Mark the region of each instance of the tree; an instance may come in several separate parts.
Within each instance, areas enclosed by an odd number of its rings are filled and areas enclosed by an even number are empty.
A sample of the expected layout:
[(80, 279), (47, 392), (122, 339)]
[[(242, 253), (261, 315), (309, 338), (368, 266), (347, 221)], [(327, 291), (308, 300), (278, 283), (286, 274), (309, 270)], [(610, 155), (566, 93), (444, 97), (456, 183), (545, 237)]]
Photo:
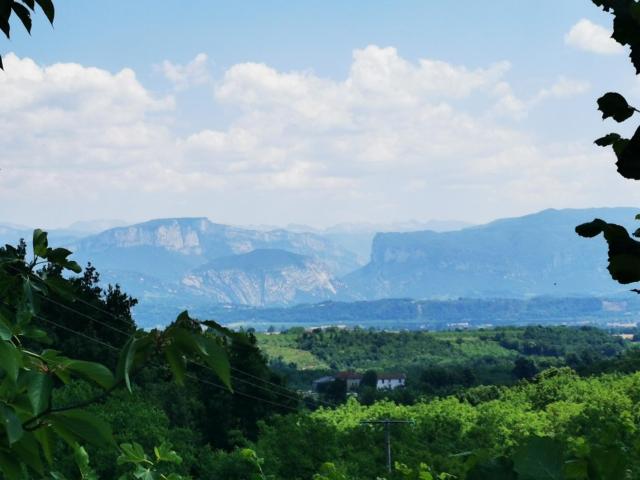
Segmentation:
[(514, 363), (513, 373), (516, 378), (521, 379), (531, 379), (539, 372), (535, 364), (532, 360), (525, 357), (518, 357)]
[[(622, 284), (628, 284), (640, 281), (640, 242), (631, 237), (640, 237), (640, 229), (635, 230), (631, 235), (624, 227), (597, 218), (592, 221), (576, 227), (576, 232), (583, 237), (594, 237), (602, 233), (608, 244), (608, 269), (613, 279)], [(620, 44), (630, 48), (630, 59), (636, 70), (636, 74), (640, 74), (640, 7), (635, 0), (592, 0), (594, 4), (613, 14), (613, 39)], [(640, 180), (640, 127), (638, 127), (631, 138), (623, 138), (619, 133), (610, 133), (596, 140), (595, 144), (604, 147), (611, 146), (617, 160), (616, 164), (618, 173), (627, 179)], [(626, 121), (639, 110), (631, 106), (621, 94), (614, 92), (607, 92), (597, 100), (598, 108), (602, 113), (603, 119), (611, 118), (618, 123)], [(636, 215), (636, 220), (640, 220), (640, 215)], [(635, 293), (640, 293), (639, 289), (634, 289)]]
[(344, 379), (337, 378), (328, 384), (325, 390), (324, 395), (329, 402), (336, 403), (342, 403), (346, 401), (347, 393), (347, 383)]
[[(47, 233), (36, 229), (33, 235), (33, 258), (27, 261), (25, 245), (21, 243), (17, 248), (7, 245), (0, 250), (0, 475), (7, 480), (22, 479), (26, 470), (41, 477), (46, 469), (43, 459), (53, 462), (53, 449), (58, 439), (66, 441), (74, 449), (81, 443), (94, 443), (107, 447), (115, 446), (109, 425), (83, 409), (99, 402), (124, 385), (131, 392), (131, 376), (143, 365), (155, 358), (165, 359), (176, 381), (182, 385), (187, 375), (187, 361), (196, 362), (209, 368), (230, 389), (230, 367), (222, 341), (236, 335), (213, 322), (196, 322), (184, 311), (171, 326), (162, 331), (145, 332), (136, 330), (123, 343), (114, 373), (103, 364), (70, 358), (51, 348), (43, 347), (43, 343), (52, 342), (43, 327), (55, 326), (70, 335), (81, 336), (86, 342), (97, 342), (111, 350), (118, 350), (114, 346), (69, 327), (45, 315), (43, 307), (50, 298), (62, 298), (69, 302), (80, 300), (79, 285), (59, 274), (64, 271), (80, 273), (82, 268), (69, 258), (70, 250), (49, 247)], [(96, 396), (76, 403), (59, 405), (53, 399), (56, 385), (69, 383), (73, 377), (87, 380), (102, 390)], [(216, 335), (200, 333), (205, 326)]]
[(360, 384), (361, 387), (365, 387), (376, 388), (377, 386), (377, 381), (378, 379), (377, 374), (375, 370), (369, 370), (364, 373), (362, 378)]
[[(20, 21), (29, 34), (31, 33), (32, 23), (31, 14), (35, 12), (36, 3), (43, 11), (49, 22), (53, 25), (55, 14), (55, 9), (52, 0), (0, 0), (0, 29), (5, 35), (7, 39), (10, 39), (10, 20), (14, 14)], [(0, 58), (0, 69), (4, 69), (1, 56)]]

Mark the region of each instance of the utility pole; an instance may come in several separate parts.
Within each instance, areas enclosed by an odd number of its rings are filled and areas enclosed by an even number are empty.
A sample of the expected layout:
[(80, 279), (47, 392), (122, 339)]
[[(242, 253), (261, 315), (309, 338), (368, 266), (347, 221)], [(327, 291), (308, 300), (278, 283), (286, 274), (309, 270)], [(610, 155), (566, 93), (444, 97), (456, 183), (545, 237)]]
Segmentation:
[(396, 424), (413, 424), (413, 421), (404, 420), (384, 419), (379, 420), (375, 420), (361, 421), (360, 424), (363, 425), (383, 425), (385, 430), (385, 443), (386, 449), (387, 467), (388, 473), (392, 472), (392, 466), (391, 443), (391, 434), (390, 429), (391, 425)]

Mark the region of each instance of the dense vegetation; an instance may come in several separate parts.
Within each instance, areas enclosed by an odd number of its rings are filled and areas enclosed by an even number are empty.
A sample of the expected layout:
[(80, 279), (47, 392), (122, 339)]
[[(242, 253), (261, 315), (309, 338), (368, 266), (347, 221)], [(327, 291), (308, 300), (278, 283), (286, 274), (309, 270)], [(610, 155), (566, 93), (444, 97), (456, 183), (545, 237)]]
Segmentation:
[[(17, 441), (18, 427), (3, 426), (7, 439), (0, 467), (5, 478), (78, 478), (123, 478), (266, 479), (315, 479), (426, 478), (437, 473), (442, 478), (491, 478), (499, 471), (508, 478), (621, 478), (625, 477), (586, 477), (584, 472), (605, 468), (602, 458), (625, 458), (620, 468), (633, 468), (638, 460), (630, 450), (636, 441), (638, 374), (605, 373), (638, 370), (640, 358), (632, 343), (591, 327), (532, 327), (446, 332), (385, 332), (357, 329), (293, 330), (288, 333), (258, 336), (267, 348), (328, 367), (384, 370), (406, 368), (410, 375), (409, 387), (381, 395), (370, 385), (355, 398), (300, 399), (270, 367), (253, 333), (226, 333), (216, 339), (226, 358), (232, 391), (214, 377), (203, 362), (203, 355), (181, 354), (193, 361), (177, 369), (163, 352), (177, 341), (178, 330), (195, 334), (203, 327), (218, 328), (214, 322), (198, 322), (184, 315), (163, 332), (139, 333), (129, 311), (136, 302), (117, 287), (99, 288), (99, 274), (90, 265), (77, 277), (62, 276), (65, 267), (79, 273), (80, 267), (67, 259), (69, 253), (48, 248), (43, 232), (36, 232), (33, 245), (43, 261), (26, 262), (26, 244), (1, 249), (5, 292), (27, 279), (33, 287), (30, 320), (36, 329), (3, 331), (3, 346), (38, 350), (43, 342), (56, 342), (56, 361), (70, 369), (67, 375), (53, 363), (46, 349), (36, 363), (7, 364), (6, 352), (1, 369), (3, 391), (20, 393), (24, 383), (27, 397), (42, 419), (55, 419), (63, 412), (79, 412), (55, 424), (57, 435), (46, 442), (47, 468), (24, 442), (33, 422), (16, 397), (3, 397), (5, 418), (19, 418), (25, 432)], [(393, 426), (394, 472), (386, 472), (381, 429), (360, 424), (361, 420), (398, 418), (412, 423)], [(522, 473), (532, 456), (541, 457), (558, 475), (547, 477), (528, 477)], [(129, 370), (122, 370), (132, 338), (156, 347), (137, 351)], [(565, 476), (567, 465), (580, 465), (582, 476)], [(17, 321), (11, 310), (2, 309), (4, 326)], [(17, 306), (29, 301), (22, 286), (14, 302)], [(582, 374), (602, 373), (599, 377), (580, 377), (575, 370), (558, 366), (570, 363)], [(42, 386), (46, 383), (51, 399), (44, 403)], [(33, 424), (37, 431), (48, 427), (46, 421)], [(278, 363), (285, 373), (291, 373), (292, 365)], [(117, 370), (114, 377), (97, 361)], [(6, 456), (15, 450), (21, 464)], [(34, 364), (45, 370), (35, 376)]]
[(469, 331), (430, 332), (416, 331), (391, 332), (371, 330), (334, 328), (307, 330), (298, 327), (279, 334), (258, 334), (259, 345), (270, 359), (273, 368), (287, 378), (291, 385), (306, 391), (314, 378), (339, 371), (352, 370), (356, 371), (399, 372), (407, 375), (407, 388), (391, 397), (398, 401), (411, 402), (424, 395), (453, 393), (461, 388), (477, 385), (509, 385), (521, 378), (530, 378), (539, 371), (554, 366), (569, 366), (583, 373), (592, 372), (595, 366), (633, 347), (632, 343), (594, 327), (531, 326)]
[(371, 301), (341, 302), (330, 301), (314, 304), (307, 304), (277, 308), (264, 308), (233, 305), (212, 306), (200, 310), (207, 316), (232, 324), (249, 324), (261, 330), (267, 330), (271, 327), (287, 329), (295, 325), (343, 325), (353, 327), (360, 326), (394, 330), (409, 329), (447, 330), (459, 326), (477, 328), (492, 326), (540, 324), (583, 324), (587, 322), (604, 326), (608, 323), (624, 322), (640, 311), (640, 299), (626, 297), (599, 298), (586, 296), (582, 297), (537, 297), (526, 299), (502, 298), (462, 298), (447, 300), (388, 299)]
[[(89, 265), (83, 272), (68, 250), (49, 247), (46, 233), (34, 231), (31, 260), (24, 245), (0, 247), (0, 479), (138, 479), (337, 480), (465, 478), (538, 480), (585, 479), (640, 479), (640, 350), (597, 329), (536, 326), (467, 332), (421, 333), (331, 329), (308, 332), (302, 330), (260, 338), (282, 372), (295, 370), (294, 361), (316, 369), (407, 369), (416, 372), (413, 382), (392, 401), (363, 395), (347, 399), (343, 406), (310, 399), (305, 405), (269, 367), (252, 332), (233, 333), (212, 321), (197, 321), (184, 312), (166, 329), (144, 332), (137, 328), (129, 311), (136, 301), (117, 287), (100, 288), (98, 273)], [(609, 244), (609, 270), (617, 281), (628, 283), (640, 280), (640, 245), (620, 226), (597, 220), (578, 229), (585, 237), (603, 233)], [(640, 72), (640, 12), (634, 0), (593, 0), (615, 16), (613, 39), (631, 48), (631, 60)], [(614, 133), (598, 140), (599, 145), (613, 145), (621, 175), (639, 180), (640, 132), (627, 140)], [(28, 31), (36, 2), (53, 21), (53, 6), (49, 0), (7, 1), (0, 3), (0, 29), (9, 37), (9, 19), (15, 14)], [(598, 101), (604, 116), (623, 122), (637, 111), (621, 95), (610, 92)], [(385, 466), (384, 431), (374, 422), (397, 420), (392, 429), (394, 465)]]
[[(335, 410), (322, 409), (309, 415), (281, 417), (264, 427), (255, 448), (259, 456), (265, 458), (264, 469), (279, 479), (308, 479), (327, 462), (334, 463), (332, 479), (372, 479), (380, 476), (386, 464), (382, 429), (361, 425), (362, 420), (389, 418), (412, 420), (413, 424), (395, 426), (392, 433), (394, 459), (415, 472), (409, 478), (432, 478), (416, 476), (421, 463), (427, 464), (436, 472), (447, 472), (459, 478), (482, 479), (509, 478), (536, 479), (585, 478), (610, 479), (638, 478), (639, 404), (640, 375), (606, 375), (590, 378), (581, 378), (568, 368), (547, 370), (531, 381), (508, 388), (474, 388), (457, 397), (447, 397), (405, 406), (389, 402), (379, 402), (371, 406), (362, 406), (353, 400)], [(402, 467), (390, 478), (406, 478)]]

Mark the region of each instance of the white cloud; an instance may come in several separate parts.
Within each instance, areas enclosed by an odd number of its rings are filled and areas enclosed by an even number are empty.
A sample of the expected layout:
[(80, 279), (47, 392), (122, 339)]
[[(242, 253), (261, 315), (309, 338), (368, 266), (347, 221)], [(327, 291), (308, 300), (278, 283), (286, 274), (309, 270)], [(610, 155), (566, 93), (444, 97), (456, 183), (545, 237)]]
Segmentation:
[(564, 76), (560, 76), (551, 86), (542, 88), (534, 95), (527, 99), (519, 98), (513, 91), (510, 85), (506, 82), (500, 82), (495, 85), (493, 92), (497, 99), (495, 104), (490, 111), (490, 115), (511, 117), (520, 120), (526, 117), (531, 110), (539, 105), (544, 101), (548, 99), (563, 99), (568, 98), (586, 93), (590, 88), (590, 83), (582, 80), (568, 78)]
[(564, 38), (566, 44), (575, 48), (593, 53), (609, 55), (622, 53), (624, 48), (611, 38), (611, 31), (584, 18), (575, 23)]
[(175, 64), (165, 59), (159, 67), (163, 74), (174, 86), (177, 90), (182, 90), (194, 85), (200, 85), (208, 83), (211, 79), (208, 69), (208, 56), (204, 53), (198, 53), (195, 58), (185, 65)]
[[(329, 79), (307, 71), (282, 72), (262, 63), (244, 63), (231, 66), (216, 83), (215, 100), (225, 107), (225, 124), (186, 133), (177, 133), (174, 126), (177, 106), (172, 97), (160, 97), (148, 91), (128, 68), (116, 73), (74, 64), (60, 64), (44, 67), (9, 54), (5, 58), (6, 74), (0, 76), (0, 219), (59, 218), (62, 224), (79, 218), (118, 217), (138, 218), (178, 215), (208, 215), (219, 221), (257, 223), (380, 221), (436, 217), (472, 219), (546, 207), (555, 199), (583, 199), (603, 184), (611, 185), (615, 174), (604, 152), (558, 146), (553, 151), (512, 118), (551, 98), (563, 98), (586, 91), (588, 84), (561, 76), (555, 83), (519, 100), (506, 78), (510, 66), (506, 61), (474, 69), (433, 60), (407, 61), (395, 49), (370, 46), (354, 52), (352, 65), (344, 79)], [(511, 116), (492, 115), (501, 108)], [(24, 212), (17, 218), (9, 218), (15, 211)]]

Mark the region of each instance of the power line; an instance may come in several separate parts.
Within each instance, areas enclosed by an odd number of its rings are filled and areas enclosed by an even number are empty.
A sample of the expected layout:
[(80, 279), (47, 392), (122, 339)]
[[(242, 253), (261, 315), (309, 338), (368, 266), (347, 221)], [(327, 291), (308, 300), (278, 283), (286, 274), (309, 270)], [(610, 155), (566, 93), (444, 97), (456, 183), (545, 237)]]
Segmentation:
[[(44, 299), (68, 311), (75, 313), (96, 323), (110, 329), (127, 337), (131, 336), (132, 332), (127, 332), (95, 318), (85, 313), (61, 303), (42, 294), (38, 294)], [(235, 367), (230, 366), (231, 370), (255, 379), (272, 386), (281, 389), (289, 395), (296, 395), (296, 400), (299, 400), (297, 392), (292, 391), (286, 387), (267, 380)], [(98, 307), (82, 299), (76, 295), (71, 295), (74, 299), (103, 313), (117, 320), (124, 322), (124, 320), (119, 318), (113, 313)], [(234, 379), (254, 386), (260, 389), (265, 390), (276, 395), (287, 397), (287, 396), (281, 393), (272, 391), (254, 383), (241, 379), (236, 376)], [(338, 406), (333, 403), (318, 399), (317, 402), (333, 408)], [(200, 366), (212, 371), (209, 367), (205, 365)], [(294, 398), (288, 395), (288, 398)]]
[[(230, 367), (232, 370), (240, 372), (246, 375), (257, 379), (278, 387), (285, 391), (289, 396), (279, 392), (275, 392), (267, 388), (244, 379), (232, 376), (233, 379), (242, 383), (248, 384), (267, 392), (294, 400), (299, 401), (299, 397), (290, 396), (291, 394), (296, 395), (295, 393), (285, 387), (276, 384), (260, 378), (256, 376), (243, 371), (234, 367)], [(77, 314), (110, 329), (127, 337), (131, 336), (131, 333), (122, 330), (112, 326), (105, 322), (100, 321), (89, 315), (42, 295), (41, 296), (56, 305), (69, 311)], [(195, 364), (208, 370), (212, 371), (210, 367), (191, 361)], [(66, 330), (70, 330), (67, 327)]]
[[(238, 395), (267, 403), (297, 412), (297, 408), (281, 403), (272, 401), (265, 398), (256, 396), (239, 391), (230, 391), (227, 387), (200, 378), (187, 372), (186, 376), (202, 383), (216, 387), (234, 395)], [(101, 345), (114, 351), (120, 351), (120, 349), (97, 338), (72, 329), (38, 314), (34, 314), (34, 318), (53, 325), (72, 334), (77, 335), (87, 340)], [(166, 366), (158, 363), (149, 362), (150, 365), (162, 368)], [(209, 367), (192, 362), (214, 373)], [(14, 307), (0, 300), (1, 303), (10, 308)], [(257, 387), (262, 388), (258, 385), (253, 384), (247, 381), (243, 381)], [(270, 391), (270, 393), (278, 394), (279, 393)]]

